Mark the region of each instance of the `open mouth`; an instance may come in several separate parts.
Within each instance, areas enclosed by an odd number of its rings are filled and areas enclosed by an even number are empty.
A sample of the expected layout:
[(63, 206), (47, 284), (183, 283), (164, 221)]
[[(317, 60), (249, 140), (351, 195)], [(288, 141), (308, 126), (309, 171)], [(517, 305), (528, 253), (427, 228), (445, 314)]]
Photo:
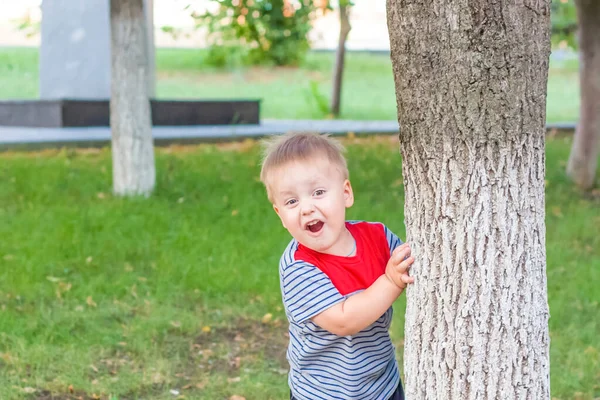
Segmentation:
[(306, 227), (310, 232), (315, 233), (319, 232), (323, 227), (324, 226), (324, 222), (320, 221), (315, 221), (308, 223)]

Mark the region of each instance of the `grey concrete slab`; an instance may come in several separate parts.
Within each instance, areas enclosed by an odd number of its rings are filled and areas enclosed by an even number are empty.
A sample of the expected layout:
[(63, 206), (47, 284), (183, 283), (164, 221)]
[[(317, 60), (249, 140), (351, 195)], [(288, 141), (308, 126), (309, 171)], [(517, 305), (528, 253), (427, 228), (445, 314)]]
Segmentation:
[[(41, 99), (105, 99), (110, 97), (111, 65), (110, 0), (44, 0), (41, 4), (42, 13), (39, 70)], [(144, 0), (149, 24), (149, 33), (153, 33), (152, 16), (153, 0)], [(154, 73), (154, 40), (152, 35), (148, 42), (151, 68), (151, 78)], [(154, 92), (154, 83), (149, 87), (151, 97)]]
[[(153, 127), (153, 135), (156, 145), (163, 145), (175, 143), (191, 143), (236, 140), (248, 138), (256, 138), (293, 131), (311, 131), (336, 135), (346, 134), (350, 132), (358, 134), (395, 134), (399, 132), (397, 121), (362, 121), (340, 120), (264, 120), (260, 125), (179, 126), (169, 126)], [(0, 151), (15, 148), (26, 148), (77, 146), (84, 146), (93, 147), (110, 145), (110, 128), (106, 127), (74, 128), (34, 128), (0, 127)], [(548, 124), (548, 130), (564, 130), (569, 131), (575, 128), (575, 123)]]

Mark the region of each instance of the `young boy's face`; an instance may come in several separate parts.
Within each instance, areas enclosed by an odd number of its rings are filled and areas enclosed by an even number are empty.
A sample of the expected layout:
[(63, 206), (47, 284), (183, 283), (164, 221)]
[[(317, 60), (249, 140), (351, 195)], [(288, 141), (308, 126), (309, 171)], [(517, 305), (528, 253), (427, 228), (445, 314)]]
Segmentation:
[(295, 239), (305, 246), (319, 252), (336, 254), (345, 230), (345, 209), (353, 204), (353, 193), (349, 180), (345, 178), (337, 166), (324, 158), (316, 158), (311, 160), (291, 162), (272, 172), (269, 180), (274, 208), (281, 220), (283, 225)]

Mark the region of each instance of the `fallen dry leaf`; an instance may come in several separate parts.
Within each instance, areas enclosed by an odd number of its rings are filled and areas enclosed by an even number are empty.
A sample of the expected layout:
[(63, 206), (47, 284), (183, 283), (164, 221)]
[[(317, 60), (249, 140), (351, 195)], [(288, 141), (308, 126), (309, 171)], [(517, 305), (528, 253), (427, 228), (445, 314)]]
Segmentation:
[(162, 383), (164, 380), (164, 378), (162, 374), (158, 372), (156, 372), (152, 377), (151, 379), (154, 384)]
[(91, 256), (90, 256), (86, 258), (86, 263), (89, 264), (93, 261), (93, 257)]
[(13, 357), (8, 353), (0, 353), (0, 358), (8, 364), (12, 362), (13, 361)]
[(241, 378), (239, 377), (235, 377), (233, 378), (229, 378), (227, 379), (228, 383), (236, 383), (241, 381)]
[(23, 391), (24, 392), (29, 394), (37, 392), (36, 391), (36, 389), (31, 387), (26, 387), (22, 389)]
[(97, 305), (93, 300), (91, 296), (88, 296), (86, 300), (86, 304), (87, 302), (88, 306), (93, 307), (97, 307)]
[(172, 321), (171, 320), (170, 325), (176, 328), (180, 328), (181, 326), (181, 322), (177, 321)]
[(234, 395), (230, 397), (229, 400), (246, 400), (245, 397), (237, 395)]
[(237, 210), (232, 210), (231, 215), (233, 216), (237, 216), (239, 213), (239, 211)]
[(262, 321), (263, 324), (267, 324), (272, 320), (273, 316), (271, 313), (268, 313), (263, 316), (261, 321)]
[(69, 393), (74, 393), (74, 389), (73, 385), (69, 385), (68, 388)]
[(394, 187), (398, 187), (403, 185), (403, 179), (401, 178), (393, 182), (391, 186)]
[(209, 333), (211, 331), (211, 327), (209, 326), (205, 326), (201, 328), (202, 332), (207, 333)]

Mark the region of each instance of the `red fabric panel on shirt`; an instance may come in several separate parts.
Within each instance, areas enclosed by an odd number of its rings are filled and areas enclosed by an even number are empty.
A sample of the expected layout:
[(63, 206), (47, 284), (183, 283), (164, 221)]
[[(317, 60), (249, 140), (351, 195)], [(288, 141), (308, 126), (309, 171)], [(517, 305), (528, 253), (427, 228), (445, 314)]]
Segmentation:
[(333, 284), (342, 295), (347, 295), (359, 290), (363, 290), (367, 288), (385, 272), (385, 268), (390, 257), (390, 250), (383, 225), (379, 223), (360, 222), (356, 223), (346, 223), (346, 226), (356, 241), (356, 256), (349, 257), (337, 256), (317, 252), (300, 244), (295, 254), (295, 259), (305, 261), (317, 267), (330, 278)]

